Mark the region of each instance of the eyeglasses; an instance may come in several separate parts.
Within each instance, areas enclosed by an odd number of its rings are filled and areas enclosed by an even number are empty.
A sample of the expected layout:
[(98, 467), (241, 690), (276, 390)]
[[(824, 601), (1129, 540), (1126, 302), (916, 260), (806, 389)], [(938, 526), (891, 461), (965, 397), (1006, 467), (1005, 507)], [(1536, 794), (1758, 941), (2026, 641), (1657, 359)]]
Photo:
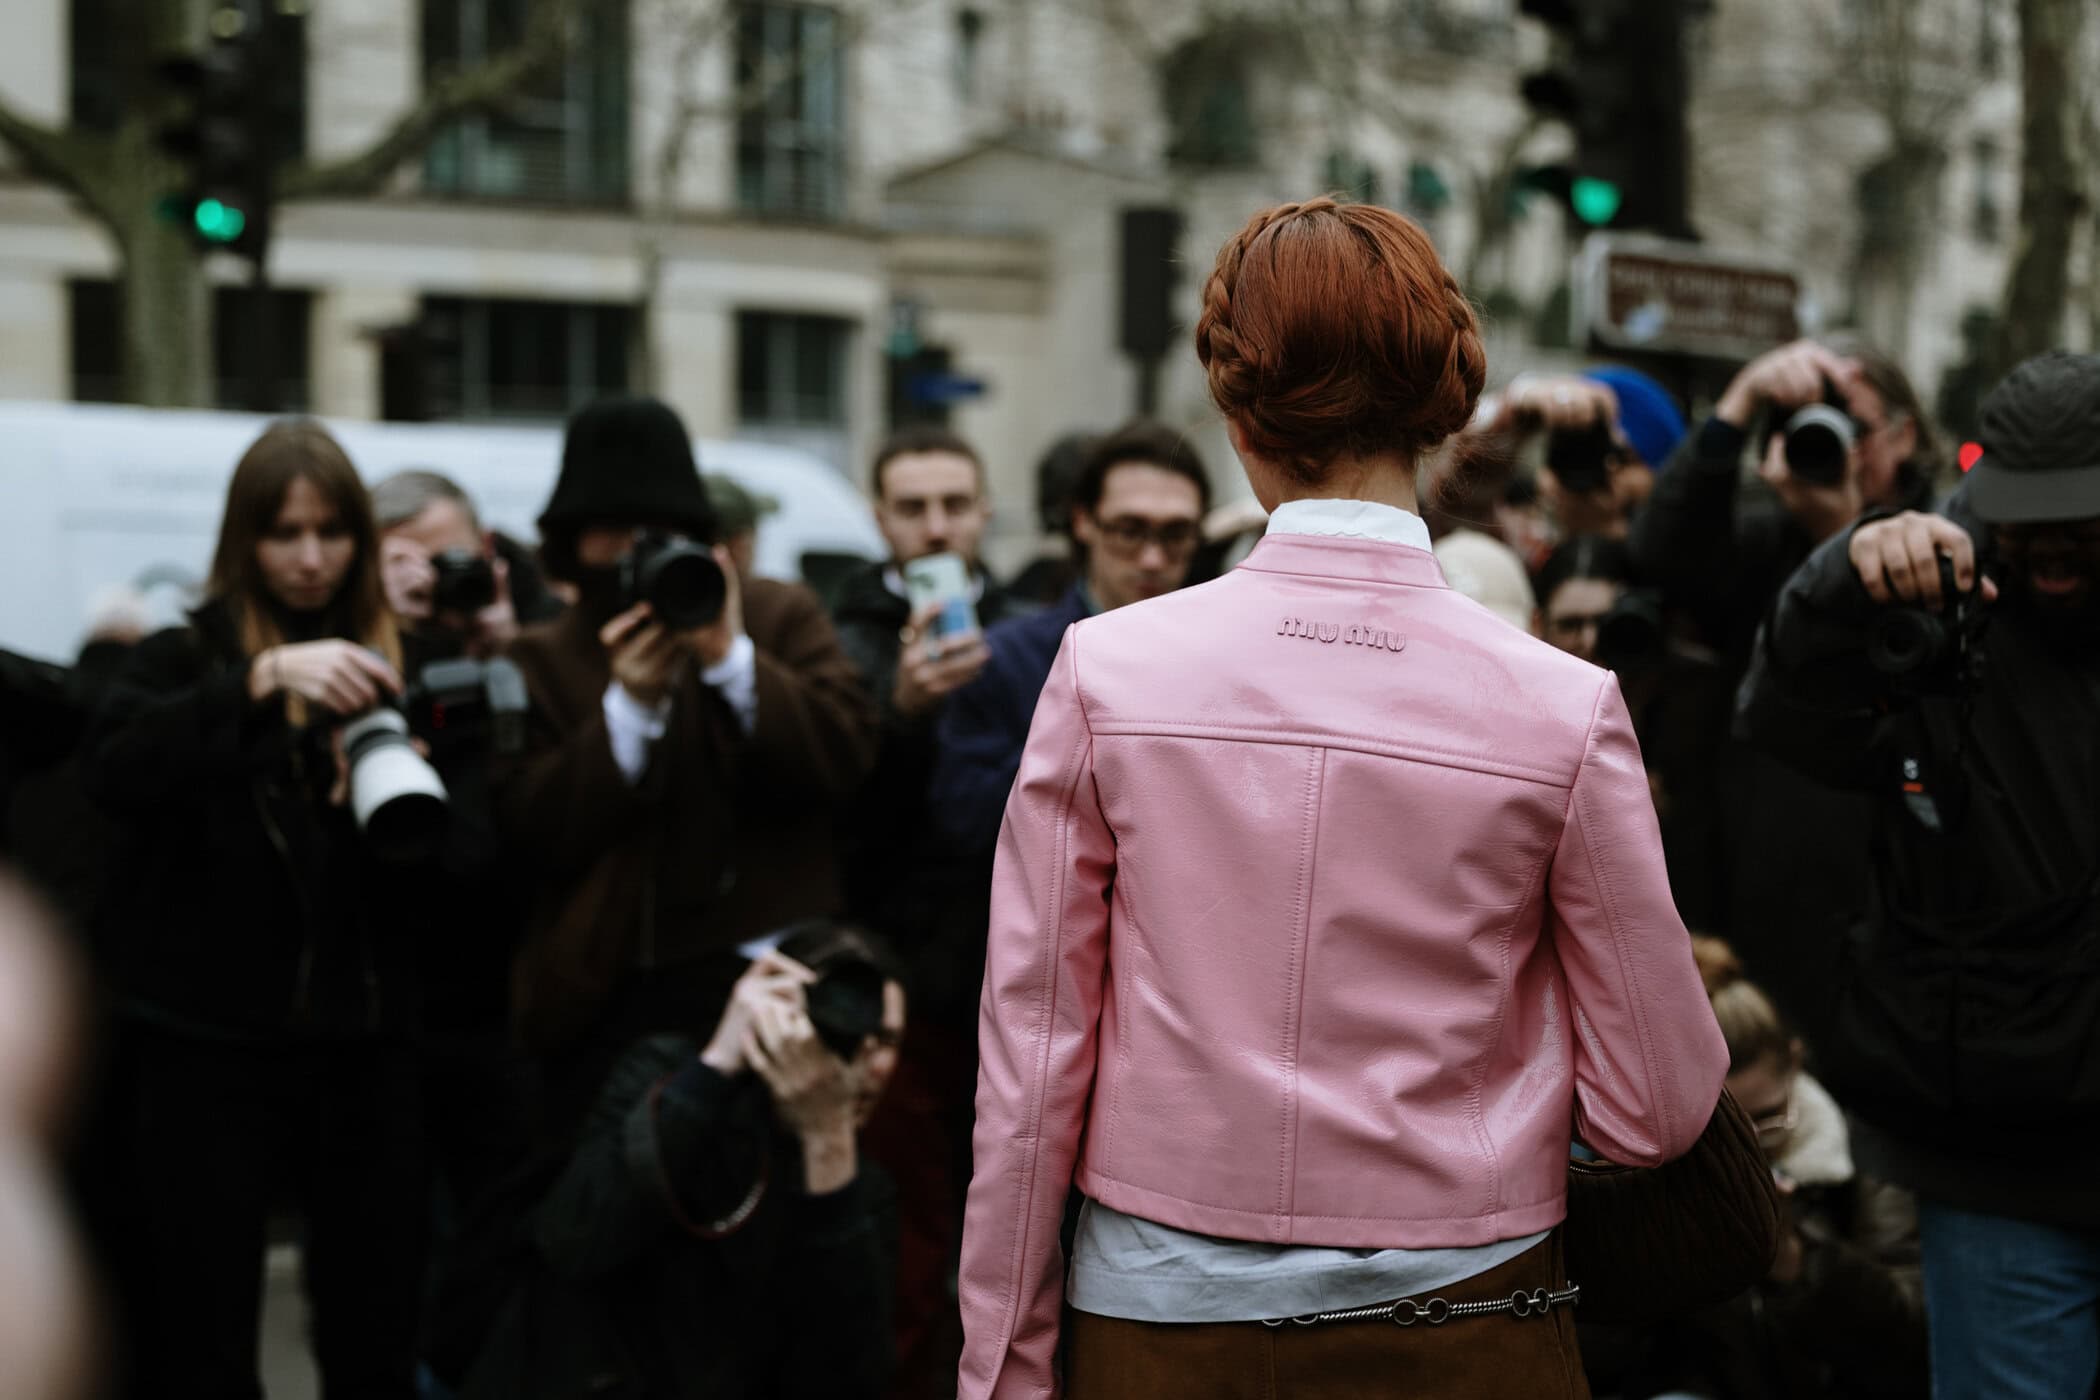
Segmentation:
[(1122, 516), (1097, 523), (1102, 536), (1114, 553), (1131, 558), (1141, 553), (1147, 544), (1156, 544), (1170, 558), (1182, 557), (1193, 551), (1200, 538), (1200, 527), (1196, 521), (1184, 519), (1153, 522), (1134, 516)]
[(1794, 1081), (1790, 1076), (1784, 1098), (1780, 1104), (1753, 1116), (1752, 1121), (1760, 1146), (1768, 1152), (1784, 1145), (1797, 1125), (1798, 1121)]

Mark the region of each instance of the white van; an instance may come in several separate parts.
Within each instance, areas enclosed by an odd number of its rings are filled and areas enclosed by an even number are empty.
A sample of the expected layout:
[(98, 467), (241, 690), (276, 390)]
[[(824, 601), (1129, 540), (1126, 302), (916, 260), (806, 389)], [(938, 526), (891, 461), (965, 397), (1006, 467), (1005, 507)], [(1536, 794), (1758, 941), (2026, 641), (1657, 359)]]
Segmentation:
[[(232, 468), (269, 419), (249, 414), (154, 410), (126, 407), (0, 401), (0, 647), (54, 660), (70, 660), (104, 601), (125, 588), (146, 594), (154, 624), (174, 624), (207, 572)], [(404, 424), (325, 420), (368, 482), (412, 466), (438, 470), (468, 490), (488, 526), (528, 541), (559, 470), (560, 428)], [(703, 472), (724, 474), (779, 504), (758, 531), (756, 569), (765, 576), (793, 580), (834, 572), (851, 561), (880, 558), (886, 552), (867, 503), (839, 473), (811, 454), (783, 447), (731, 441), (695, 442)]]

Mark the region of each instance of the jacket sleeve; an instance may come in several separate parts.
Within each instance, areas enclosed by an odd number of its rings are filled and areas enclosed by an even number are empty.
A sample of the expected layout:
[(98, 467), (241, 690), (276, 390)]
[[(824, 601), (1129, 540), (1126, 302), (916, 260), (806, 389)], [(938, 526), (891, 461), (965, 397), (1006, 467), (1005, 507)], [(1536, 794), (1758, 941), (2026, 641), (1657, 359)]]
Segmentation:
[(1658, 827), (1639, 749), (1615, 677), (1606, 676), (1597, 697), (1584, 754), (1570, 792), (1563, 830), (1549, 873), (1550, 927), (1569, 993), (1578, 1136), (1608, 1160), (1628, 1166), (1652, 1166), (1676, 1158), (1693, 1146), (1712, 1116), (1727, 1069), (1727, 1053), (1669, 888)]
[(246, 672), (235, 666), (215, 675), (206, 665), (194, 633), (172, 630), (141, 642), (122, 674), (102, 700), (83, 742), (83, 777), (91, 798), (119, 817), (145, 817), (205, 785), (244, 781), (275, 753), (270, 741), (277, 731), (275, 708), (255, 704), (248, 695)]
[(1002, 818), (1015, 784), (1029, 730), (1025, 718), (1017, 728), (1008, 678), (996, 659), (981, 676), (951, 696), (941, 713), (935, 759), (929, 786), (931, 817), (941, 836), (963, 854), (984, 854), (994, 847)]
[(1737, 736), (1830, 786), (1861, 788), (1873, 785), (1881, 773), (1878, 739), (1892, 711), (1901, 707), (1885, 681), (1866, 660), (1867, 641), (1876, 616), (1884, 610), (1866, 592), (1848, 555), (1856, 523), (1814, 551), (1781, 589), (1757, 637), (1750, 667), (1738, 694), (1735, 723)]
[(1096, 1030), (1102, 1004), (1116, 848), (1095, 788), (1092, 745), (1077, 682), (1079, 633), (1069, 630), (1041, 699), (999, 842), (980, 1021), (980, 1069), (974, 1149), (975, 1171), (968, 1198), (960, 1277), (965, 1343), (959, 1379), (962, 1400), (1044, 1400), (1052, 1395), (1062, 1293), (1060, 1227), (1096, 1066)]
[(823, 1196), (798, 1198), (794, 1205), (799, 1252), (796, 1303), (827, 1323), (816, 1331), (820, 1344), (790, 1343), (773, 1394), (781, 1400), (877, 1400), (885, 1394), (893, 1359), (891, 1285), (895, 1268), (883, 1238), (883, 1206), (874, 1174), (864, 1168), (849, 1185)]
[(851, 798), (873, 765), (878, 738), (876, 713), (861, 676), (840, 643), (836, 630), (814, 595), (798, 587), (792, 593), (775, 643), (758, 648), (756, 659), (757, 717), (746, 760), (768, 790), (798, 806), (813, 800), (837, 809)]
[(553, 660), (540, 651), (520, 648), (511, 653), (528, 678), (532, 705), (525, 751), (494, 763), (491, 786), (500, 828), (533, 870), (550, 875), (568, 875), (594, 864), (627, 828), (655, 806), (664, 786), (654, 764), (641, 783), (630, 784), (615, 761), (602, 705), (594, 700), (572, 725), (558, 717), (547, 672)]
[(757, 1181), (764, 1146), (732, 1132), (728, 1106), (732, 1084), (696, 1061), (697, 1049), (676, 1038), (656, 1038), (635, 1047), (616, 1065), (563, 1171), (532, 1214), (532, 1235), (541, 1255), (558, 1273), (583, 1282), (608, 1276), (685, 1228), (683, 1221), (722, 1219), (733, 1213)]
[(1632, 523), (1628, 545), (1643, 577), (1673, 593), (1704, 597), (1725, 591), (1737, 575), (1736, 506), (1744, 432), (1716, 419), (1709, 419), (1683, 441), (1665, 469), (1658, 474), (1651, 495)]

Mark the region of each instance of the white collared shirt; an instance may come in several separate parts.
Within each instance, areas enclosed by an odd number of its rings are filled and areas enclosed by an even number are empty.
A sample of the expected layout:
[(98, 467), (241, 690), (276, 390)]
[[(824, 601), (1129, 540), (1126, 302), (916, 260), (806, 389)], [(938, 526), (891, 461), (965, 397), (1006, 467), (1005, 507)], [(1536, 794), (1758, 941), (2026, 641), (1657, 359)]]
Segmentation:
[(1406, 545), (1429, 552), (1433, 546), (1427, 524), (1415, 513), (1383, 503), (1348, 499), (1301, 499), (1282, 503), (1270, 517), (1266, 533), (1273, 534), (1359, 538)]

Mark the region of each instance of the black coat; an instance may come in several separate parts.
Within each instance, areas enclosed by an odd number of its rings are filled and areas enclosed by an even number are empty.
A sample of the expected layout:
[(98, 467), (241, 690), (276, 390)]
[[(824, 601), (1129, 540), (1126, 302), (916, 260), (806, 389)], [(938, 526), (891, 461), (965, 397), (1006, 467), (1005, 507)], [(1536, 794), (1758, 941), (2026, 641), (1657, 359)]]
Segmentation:
[(247, 664), (227, 609), (207, 604), (188, 627), (158, 633), (136, 646), (89, 728), (82, 752), (83, 782), (118, 828), (117, 877), (105, 907), (114, 991), (125, 1011), (192, 1033), (243, 1039), (353, 1035), (407, 1027), (419, 1012), (417, 953), (426, 871), (385, 866), (369, 854), (348, 811), (325, 800), (335, 772), (325, 726), (291, 727), (281, 700), (257, 704), (247, 695)]
[(1891, 611), (1873, 604), (1849, 562), (1850, 530), (1821, 546), (1778, 596), (1739, 699), (1738, 728), (1747, 738), (1801, 769), (1868, 794), (1873, 806), (1871, 900), (1843, 947), (1830, 1023), (1818, 1046), (1821, 1071), (1839, 1098), (1903, 1159), (1874, 1168), (1924, 1195), (2008, 1214), (2100, 1225), (2090, 1182), (2100, 1160), (2100, 900), (2100, 647), (2061, 648), (2014, 602), (1990, 610), (1980, 681), (1921, 699), (1904, 693), (1866, 661), (1866, 638)]
[(462, 1400), (685, 1400), (857, 1400), (882, 1394), (889, 1370), (894, 1218), (889, 1184), (866, 1166), (848, 1187), (818, 1198), (803, 1191), (800, 1154), (775, 1121), (765, 1088), (747, 1075), (730, 1081), (698, 1064), (695, 1041), (665, 1035), (638, 1043), (614, 1068), (575, 1150), (525, 1222), (515, 1287), (461, 1393)]
[[(841, 643), (866, 681), (881, 714), (881, 746), (875, 769), (847, 816), (841, 842), (846, 852), (848, 907), (855, 917), (886, 934), (911, 963), (915, 1014), (951, 1009), (974, 1018), (977, 988), (971, 969), (981, 969), (984, 930), (984, 862), (942, 838), (929, 803), (929, 786), (938, 756), (939, 708), (918, 718), (898, 714), (892, 702), (909, 605), (884, 584), (885, 564), (859, 570), (845, 581), (833, 612)], [(977, 610), (984, 629), (1026, 612), (987, 576)]]

